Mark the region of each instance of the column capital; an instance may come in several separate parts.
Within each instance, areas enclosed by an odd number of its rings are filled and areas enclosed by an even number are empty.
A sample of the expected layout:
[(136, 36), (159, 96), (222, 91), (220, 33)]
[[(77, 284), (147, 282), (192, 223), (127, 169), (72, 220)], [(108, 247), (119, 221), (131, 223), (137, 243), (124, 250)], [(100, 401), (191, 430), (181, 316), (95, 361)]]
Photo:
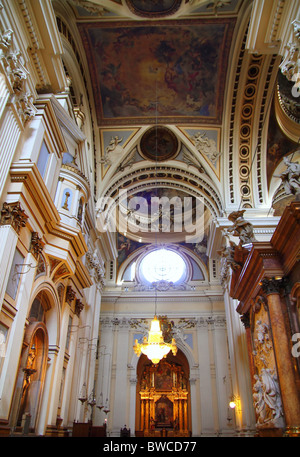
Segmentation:
[(0, 212), (0, 225), (11, 225), (18, 235), (21, 228), (25, 226), (27, 221), (28, 217), (25, 212), (21, 207), (20, 202), (16, 202), (10, 203), (4, 202), (2, 209)]
[(263, 292), (267, 295), (272, 294), (279, 294), (287, 287), (288, 283), (286, 278), (282, 278), (278, 279), (274, 278), (264, 278), (261, 283), (262, 288)]
[(244, 326), (245, 329), (250, 328), (250, 316), (249, 312), (244, 313), (241, 317), (240, 316), (241, 321)]

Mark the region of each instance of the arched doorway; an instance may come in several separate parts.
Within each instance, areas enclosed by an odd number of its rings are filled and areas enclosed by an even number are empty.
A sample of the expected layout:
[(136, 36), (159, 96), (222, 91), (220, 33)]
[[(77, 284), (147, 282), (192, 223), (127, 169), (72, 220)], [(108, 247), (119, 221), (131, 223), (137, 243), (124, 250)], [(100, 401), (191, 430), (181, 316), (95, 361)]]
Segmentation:
[(29, 324), (25, 331), (19, 369), (14, 398), (14, 403), (11, 420), (13, 429), (20, 427), (28, 432), (34, 432), (37, 426), (38, 418), (44, 385), (47, 364), (49, 343), (48, 342), (48, 334), (46, 326), (44, 322), (44, 307), (38, 295), (33, 302), (28, 318)]
[(137, 434), (145, 436), (184, 436), (182, 437), (191, 436), (191, 419), (189, 373), (189, 365), (185, 356), (180, 349), (175, 357), (170, 353), (155, 366), (146, 356), (142, 355), (139, 360), (137, 367), (136, 415), (136, 428)]

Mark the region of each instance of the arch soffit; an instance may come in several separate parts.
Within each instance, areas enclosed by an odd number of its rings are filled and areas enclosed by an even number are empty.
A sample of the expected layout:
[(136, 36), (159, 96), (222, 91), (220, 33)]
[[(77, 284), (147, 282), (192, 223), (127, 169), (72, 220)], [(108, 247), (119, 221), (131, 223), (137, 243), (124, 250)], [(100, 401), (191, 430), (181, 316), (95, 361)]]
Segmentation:
[[(179, 190), (197, 198), (203, 199), (204, 203), (210, 210), (213, 217), (219, 217), (223, 211), (224, 203), (219, 191), (211, 180), (206, 175), (197, 173), (186, 166), (182, 167), (178, 161), (171, 161), (167, 164), (160, 164), (156, 168), (154, 164), (147, 161), (141, 167), (140, 163), (134, 164), (130, 169), (129, 173), (127, 169), (125, 172), (116, 174), (109, 183), (109, 187), (103, 188), (102, 196), (98, 200), (96, 205), (98, 209), (103, 209), (105, 203), (109, 203), (110, 208), (113, 209), (118, 206), (120, 195), (123, 199), (122, 191), (126, 192), (128, 196), (141, 192), (153, 187), (156, 183), (161, 187)], [(167, 176), (157, 177), (158, 172)]]

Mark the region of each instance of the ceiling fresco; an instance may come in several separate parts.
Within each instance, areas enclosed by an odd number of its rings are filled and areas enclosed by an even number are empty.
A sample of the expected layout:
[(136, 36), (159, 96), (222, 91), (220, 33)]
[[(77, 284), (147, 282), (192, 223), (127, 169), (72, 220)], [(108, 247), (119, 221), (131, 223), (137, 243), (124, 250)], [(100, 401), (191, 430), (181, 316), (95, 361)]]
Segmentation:
[(143, 22), (91, 22), (78, 24), (87, 56), (91, 75), (97, 112), (97, 121), (99, 126), (144, 124), (149, 123), (191, 123), (220, 124), (222, 119), (223, 97), (228, 56), (235, 20), (230, 18), (204, 20), (181, 20), (169, 22), (153, 21), (150, 25)]
[(151, 18), (152, 17), (158, 17), (167, 16), (172, 14), (176, 12), (181, 6), (182, 0), (152, 0), (150, 3), (149, 0), (126, 0), (126, 4), (130, 10), (139, 16), (147, 17)]

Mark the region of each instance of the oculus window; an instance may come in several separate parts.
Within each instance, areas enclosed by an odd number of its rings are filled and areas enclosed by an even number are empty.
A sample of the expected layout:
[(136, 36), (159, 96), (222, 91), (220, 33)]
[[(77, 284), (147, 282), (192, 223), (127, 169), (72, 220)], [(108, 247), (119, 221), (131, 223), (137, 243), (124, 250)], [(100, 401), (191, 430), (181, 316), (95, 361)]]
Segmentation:
[(140, 264), (140, 273), (144, 280), (150, 283), (162, 281), (177, 283), (185, 280), (187, 272), (187, 268), (186, 263), (181, 255), (169, 249), (163, 248), (151, 252), (143, 258)]

